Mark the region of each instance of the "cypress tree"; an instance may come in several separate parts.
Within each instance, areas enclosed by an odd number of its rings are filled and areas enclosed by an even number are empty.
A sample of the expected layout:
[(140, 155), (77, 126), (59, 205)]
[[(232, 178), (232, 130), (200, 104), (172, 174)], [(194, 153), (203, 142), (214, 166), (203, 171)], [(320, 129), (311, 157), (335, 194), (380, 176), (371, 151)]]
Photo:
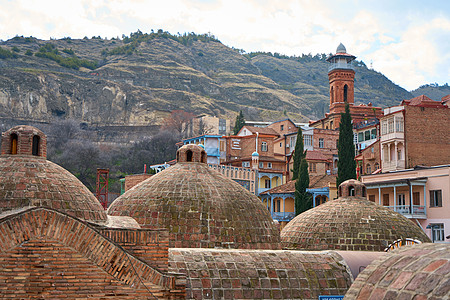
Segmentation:
[(296, 180), (298, 178), (299, 174), (300, 165), (303, 158), (305, 158), (306, 154), (304, 152), (304, 145), (303, 141), (302, 130), (299, 126), (297, 134), (297, 138), (294, 152), (293, 163), (293, 173), (292, 180)]
[(236, 135), (241, 129), (245, 124), (245, 121), (244, 116), (242, 110), (240, 110), (240, 111), (236, 118), (234, 127), (233, 132), (234, 135)]
[(355, 149), (353, 139), (352, 121), (349, 109), (349, 105), (350, 104), (346, 103), (345, 108), (345, 113), (341, 113), (341, 119), (339, 127), (338, 155), (338, 174), (336, 183), (338, 187), (342, 182), (343, 182), (349, 179), (356, 179), (356, 163), (354, 158), (355, 156)]
[(311, 208), (312, 208), (312, 199), (310, 194), (306, 190), (309, 186), (309, 178), (308, 165), (305, 157), (301, 161), (300, 166), (299, 177), (295, 184), (295, 214), (297, 215)]

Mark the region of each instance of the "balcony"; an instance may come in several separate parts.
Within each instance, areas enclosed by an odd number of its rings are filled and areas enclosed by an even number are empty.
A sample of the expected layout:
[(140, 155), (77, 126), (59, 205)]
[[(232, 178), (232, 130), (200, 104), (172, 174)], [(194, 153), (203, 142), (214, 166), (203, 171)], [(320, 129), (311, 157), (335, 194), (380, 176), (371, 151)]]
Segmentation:
[[(426, 218), (425, 207), (422, 205), (413, 205), (412, 207), (409, 205), (399, 205), (395, 206), (384, 206), (399, 213), (408, 218)], [(411, 214), (411, 210), (412, 208), (412, 212)]]
[(405, 160), (397, 160), (395, 161), (382, 161), (382, 168), (383, 172), (395, 171), (400, 170), (404, 170), (405, 168)]
[(272, 212), (272, 218), (277, 221), (283, 221), (288, 222), (294, 218), (295, 217), (295, 213), (293, 212)]
[(354, 66), (350, 63), (345, 63), (340, 62), (342, 63), (331, 63), (328, 69), (328, 73), (329, 72), (335, 69), (347, 69), (354, 70)]

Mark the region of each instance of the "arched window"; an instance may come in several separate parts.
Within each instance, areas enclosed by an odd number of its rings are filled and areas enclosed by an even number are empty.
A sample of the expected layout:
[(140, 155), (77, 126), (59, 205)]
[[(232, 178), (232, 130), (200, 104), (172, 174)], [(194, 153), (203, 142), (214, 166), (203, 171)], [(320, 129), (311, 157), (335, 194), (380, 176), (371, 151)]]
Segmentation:
[(331, 99), (331, 103), (334, 103), (334, 87), (331, 87), (330, 93)]
[(12, 135), (11, 133), (11, 148), (10, 150), (11, 154), (17, 154), (18, 142), (18, 138), (17, 134), (13, 133)]
[(348, 189), (348, 196), (355, 196), (355, 190), (354, 186), (349, 186)]
[(262, 142), (261, 145), (261, 151), (265, 152), (269, 151), (267, 149), (267, 142)]
[(188, 162), (192, 162), (193, 156), (193, 152), (191, 150), (187, 150), (186, 153), (186, 161)]
[(375, 170), (378, 170), (379, 168), (379, 163), (377, 163), (379, 162), (375, 163)]
[(40, 137), (38, 135), (34, 135), (33, 137), (32, 144), (32, 155), (37, 156), (39, 156), (39, 151)]
[(366, 197), (366, 189), (363, 185), (362, 190), (362, 197)]
[(366, 169), (366, 174), (371, 174), (372, 173), (371, 170), (371, 165), (369, 164), (367, 164)]
[(344, 102), (347, 102), (348, 86), (347, 85), (344, 85)]

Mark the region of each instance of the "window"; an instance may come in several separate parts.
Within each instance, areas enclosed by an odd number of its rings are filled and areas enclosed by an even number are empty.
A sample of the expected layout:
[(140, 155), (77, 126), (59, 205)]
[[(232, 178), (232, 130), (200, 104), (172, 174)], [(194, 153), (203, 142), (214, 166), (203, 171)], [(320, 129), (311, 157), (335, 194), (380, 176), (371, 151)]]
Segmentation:
[(375, 202), (375, 195), (369, 195), (369, 201), (374, 202)]
[(267, 142), (262, 142), (261, 145), (261, 151), (266, 152), (267, 152)]
[(387, 121), (382, 121), (381, 126), (381, 133), (382, 135), (387, 134)]
[(246, 167), (246, 168), (250, 167), (250, 162), (249, 161), (246, 161), (242, 162), (242, 167)]
[(270, 162), (267, 163), (267, 168), (270, 169), (272, 168), (272, 163)]
[(370, 130), (368, 130), (364, 132), (364, 139), (366, 140), (370, 140)]
[(367, 164), (366, 169), (366, 174), (371, 174), (372, 173), (371, 169), (371, 165), (369, 164)]
[(193, 156), (193, 152), (190, 150), (189, 149), (186, 153), (186, 161), (188, 162), (192, 162)]
[(282, 143), (280, 141), (279, 147), (282, 148)]
[(280, 212), (281, 210), (281, 200), (279, 199), (276, 200), (275, 212)]
[(433, 242), (438, 241), (444, 241), (445, 237), (444, 236), (444, 224), (440, 223), (436, 224), (430, 224), (431, 230), (432, 240)]
[(377, 135), (376, 133), (376, 129), (372, 129), (371, 132), (371, 139), (376, 139)]
[(316, 163), (309, 163), (310, 171), (312, 172), (316, 172)]
[(220, 141), (220, 151), (225, 151), (226, 144), (225, 141), (221, 140)]
[(402, 154), (401, 149), (398, 149), (397, 154), (397, 159), (400, 160), (402, 159)]
[(383, 206), (389, 206), (389, 194), (383, 194)]
[(395, 125), (396, 123), (396, 132), (403, 132), (403, 118), (396, 118)]
[(265, 179), (265, 188), (271, 188), (271, 183), (270, 179)]
[(348, 88), (348, 86), (346, 85), (344, 85), (344, 96), (343, 94), (344, 98), (344, 102), (347, 102)]
[(394, 131), (394, 119), (392, 118), (391, 117), (388, 121), (388, 133), (393, 133)]
[(413, 192), (413, 205), (420, 205), (420, 192)]
[(281, 131), (285, 130), (284, 129), (284, 125), (281, 125), (280, 128)]
[(371, 153), (374, 153), (374, 147), (371, 148)]
[(363, 132), (359, 132), (361, 133), (358, 133), (358, 142), (363, 142), (364, 140), (364, 136)]
[(379, 168), (379, 163), (377, 163), (379, 162), (375, 163), (375, 170), (378, 170)]
[(319, 148), (324, 148), (324, 139), (323, 138), (319, 138)]
[(397, 205), (401, 206), (405, 206), (406, 204), (405, 198), (405, 194), (398, 194), (398, 200)]
[(17, 155), (18, 143), (18, 136), (15, 134), (11, 134), (11, 154), (15, 155), (16, 153)]
[(430, 207), (442, 207), (442, 191), (440, 190), (431, 190), (430, 193)]
[(259, 164), (259, 168), (264, 168), (264, 166), (263, 162), (260, 162)]
[(312, 135), (304, 135), (303, 137), (304, 141), (304, 145), (307, 146), (312, 146)]
[(295, 146), (296, 142), (296, 136), (292, 136), (291, 138), (290, 136), (290, 142), (289, 144), (292, 150)]

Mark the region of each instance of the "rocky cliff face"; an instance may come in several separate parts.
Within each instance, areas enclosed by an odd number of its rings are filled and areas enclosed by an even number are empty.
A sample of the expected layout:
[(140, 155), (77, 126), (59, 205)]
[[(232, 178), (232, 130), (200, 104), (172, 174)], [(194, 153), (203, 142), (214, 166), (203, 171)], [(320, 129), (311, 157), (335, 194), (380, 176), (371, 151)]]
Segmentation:
[[(112, 50), (132, 45), (121, 40), (83, 39), (79, 40), (66, 39), (46, 41), (19, 37), (0, 43), (0, 47), (16, 54), (16, 58), (0, 59), (0, 118), (48, 123), (60, 119), (75, 119), (89, 128), (110, 127), (116, 128), (151, 127), (162, 125), (172, 110), (183, 110), (196, 114), (207, 114), (234, 119), (237, 111), (242, 110), (248, 119), (273, 120), (289, 117), (296, 121), (303, 121), (322, 117), (328, 106), (328, 82), (326, 71), (326, 63), (322, 61), (306, 64), (291, 60), (264, 56), (258, 56), (250, 59), (217, 41), (195, 41), (185, 44), (173, 39), (155, 36), (155, 38), (134, 43), (133, 50), (125, 54), (111, 54)], [(53, 44), (60, 57), (69, 58), (74, 56), (98, 62), (98, 67), (92, 70), (81, 67), (77, 70), (64, 67), (51, 59), (35, 56), (41, 47), (49, 43)], [(401, 101), (409, 93), (398, 87), (390, 94), (381, 99), (373, 99), (372, 94), (367, 94), (371, 99), (359, 99), (365, 103), (370, 101), (377, 105), (382, 105), (385, 98)]]

